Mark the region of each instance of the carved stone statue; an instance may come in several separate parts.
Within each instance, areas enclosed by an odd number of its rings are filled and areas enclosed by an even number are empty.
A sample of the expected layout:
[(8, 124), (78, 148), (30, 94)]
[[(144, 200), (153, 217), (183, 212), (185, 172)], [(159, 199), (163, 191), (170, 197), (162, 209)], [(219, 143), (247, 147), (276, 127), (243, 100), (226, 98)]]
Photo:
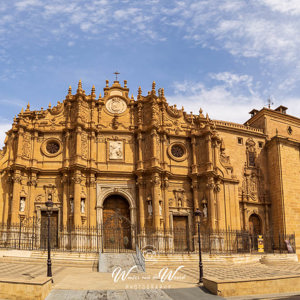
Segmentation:
[(153, 212), (152, 203), (151, 201), (148, 201), (148, 212), (149, 216), (152, 216)]
[(73, 215), (74, 209), (74, 204), (73, 199), (70, 199), (70, 210)]
[(26, 198), (22, 197), (20, 199), (20, 212), (24, 212), (25, 210), (25, 199)]
[(159, 215), (162, 216), (162, 203), (160, 200), (159, 205)]
[(123, 159), (123, 142), (121, 141), (110, 141), (109, 144), (109, 159)]
[(82, 214), (85, 213), (85, 199), (81, 199), (81, 212)]
[(207, 217), (207, 206), (205, 203), (203, 206), (203, 215), (206, 219)]

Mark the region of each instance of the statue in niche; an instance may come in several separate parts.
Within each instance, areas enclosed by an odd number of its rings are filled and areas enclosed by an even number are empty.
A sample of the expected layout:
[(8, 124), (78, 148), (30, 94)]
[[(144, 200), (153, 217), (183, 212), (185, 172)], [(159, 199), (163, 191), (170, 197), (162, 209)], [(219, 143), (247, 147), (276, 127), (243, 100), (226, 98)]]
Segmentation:
[(203, 217), (206, 218), (207, 218), (207, 206), (205, 203), (203, 206)]
[(162, 201), (160, 201), (159, 204), (159, 215), (162, 216)]
[(70, 210), (73, 215), (74, 210), (74, 206), (73, 199), (70, 199)]
[(82, 214), (85, 213), (85, 200), (83, 197), (81, 200), (81, 212)]
[(178, 207), (182, 207), (182, 199), (180, 197), (178, 200)]
[(20, 212), (24, 212), (25, 210), (25, 197), (21, 197), (20, 200)]
[(152, 203), (151, 201), (148, 201), (148, 212), (149, 216), (152, 216), (153, 212)]

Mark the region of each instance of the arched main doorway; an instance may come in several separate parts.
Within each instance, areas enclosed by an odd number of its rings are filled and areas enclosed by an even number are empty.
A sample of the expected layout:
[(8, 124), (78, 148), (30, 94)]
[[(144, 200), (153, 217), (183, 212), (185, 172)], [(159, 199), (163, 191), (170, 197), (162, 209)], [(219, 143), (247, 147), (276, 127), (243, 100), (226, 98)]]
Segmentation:
[(132, 249), (132, 237), (131, 233), (132, 229), (130, 218), (130, 211), (129, 204), (126, 199), (119, 195), (111, 195), (105, 199), (103, 206), (103, 246), (105, 251), (109, 251), (118, 252), (128, 249)]
[(257, 236), (262, 234), (261, 226), (261, 222), (259, 216), (255, 214), (252, 214), (249, 218), (249, 231), (251, 239), (251, 247), (253, 250), (257, 250), (258, 248), (258, 241), (257, 238), (259, 237)]

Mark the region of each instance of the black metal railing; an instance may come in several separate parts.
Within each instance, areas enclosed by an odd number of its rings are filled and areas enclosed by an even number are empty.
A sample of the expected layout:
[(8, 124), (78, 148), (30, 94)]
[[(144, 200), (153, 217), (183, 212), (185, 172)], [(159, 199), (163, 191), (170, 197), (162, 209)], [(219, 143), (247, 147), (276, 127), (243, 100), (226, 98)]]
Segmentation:
[[(137, 230), (135, 226), (130, 226), (122, 228), (117, 228), (105, 226), (94, 226), (89, 227), (83, 226), (70, 226), (64, 227), (50, 226), (51, 240), (51, 249), (58, 251), (95, 252), (129, 252), (136, 251), (136, 246), (140, 249), (142, 253), (152, 252), (159, 253), (193, 253), (198, 252), (198, 236), (195, 232), (195, 228), (175, 228), (172, 230), (151, 230), (147, 229)], [(258, 252), (258, 237), (246, 231), (235, 231), (231, 230), (221, 231), (208, 231), (201, 231), (201, 236), (202, 252), (213, 254), (253, 253)], [(43, 226), (39, 222), (8, 224), (0, 224), (0, 248), (20, 249), (29, 250), (47, 250), (47, 228)], [(280, 234), (276, 235), (266, 234), (263, 237), (264, 252), (269, 253), (280, 253), (295, 252), (295, 234)]]

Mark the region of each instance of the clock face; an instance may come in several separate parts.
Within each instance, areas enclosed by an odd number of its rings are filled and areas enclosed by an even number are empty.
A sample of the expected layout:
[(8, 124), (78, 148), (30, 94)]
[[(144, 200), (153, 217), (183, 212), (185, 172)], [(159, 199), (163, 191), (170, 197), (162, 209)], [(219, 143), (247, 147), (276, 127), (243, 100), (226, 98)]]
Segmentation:
[(122, 99), (118, 97), (114, 97), (110, 99), (109, 99), (106, 104), (106, 109), (111, 113), (116, 114), (120, 114), (124, 112), (126, 110), (127, 106), (126, 102)]

